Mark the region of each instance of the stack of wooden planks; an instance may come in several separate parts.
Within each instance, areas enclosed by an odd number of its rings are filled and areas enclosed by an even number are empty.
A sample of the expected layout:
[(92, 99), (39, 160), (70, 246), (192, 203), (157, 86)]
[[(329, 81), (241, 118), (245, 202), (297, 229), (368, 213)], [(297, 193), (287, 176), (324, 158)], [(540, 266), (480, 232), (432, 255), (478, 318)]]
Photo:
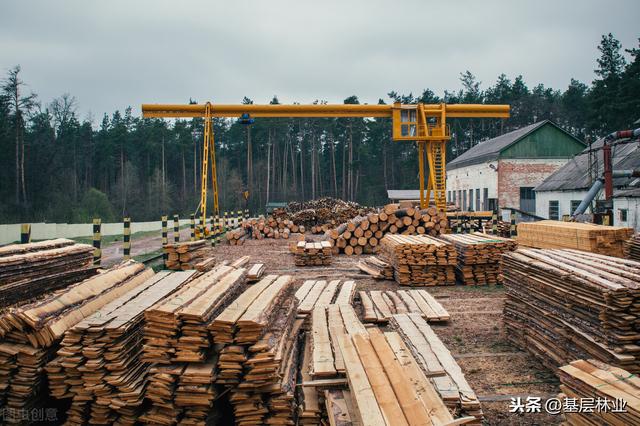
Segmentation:
[(45, 369), (46, 365), (54, 356), (65, 332), (104, 306), (144, 283), (153, 275), (153, 271), (136, 262), (127, 262), (86, 280), (46, 295), (36, 302), (15, 307), (0, 314), (0, 376), (2, 380), (0, 387), (0, 400), (5, 408), (24, 412), (50, 406)]
[(375, 279), (389, 280), (393, 280), (393, 267), (388, 263), (375, 256), (368, 256), (370, 257), (363, 258), (356, 266), (363, 272), (370, 275)]
[(208, 271), (214, 266), (215, 262), (211, 248), (206, 240), (198, 240), (165, 245), (163, 249), (167, 256), (165, 263), (166, 268), (173, 270), (190, 270), (194, 269), (200, 271)]
[(296, 250), (294, 254), (295, 258), (295, 266), (317, 266), (330, 265), (332, 257), (332, 247), (330, 242), (328, 241), (313, 242), (299, 241), (296, 246)]
[(212, 345), (208, 327), (214, 318), (227, 307), (244, 288), (245, 269), (225, 265), (221, 265), (187, 283), (176, 292), (147, 309), (144, 314), (145, 319), (144, 336), (144, 353), (142, 357), (145, 362), (167, 364), (174, 362), (202, 362), (209, 357)]
[(195, 271), (170, 273), (161, 272), (89, 316), (66, 332), (57, 352), (57, 358), (50, 362), (47, 368), (51, 395), (58, 399), (73, 398), (68, 414), (67, 424), (135, 424), (143, 402), (150, 364), (141, 361), (143, 325), (143, 314), (145, 310), (177, 289), (193, 276)]
[(519, 245), (537, 248), (565, 248), (574, 249), (611, 256), (624, 257), (624, 244), (632, 237), (634, 230), (630, 228), (607, 226), (588, 223), (567, 222), (547, 220), (536, 222), (523, 222), (518, 225), (518, 234), (517, 239)]
[(636, 373), (640, 372), (640, 333), (635, 325), (640, 320), (640, 262), (575, 250), (541, 249), (521, 249), (504, 255), (504, 283), (507, 291), (504, 312), (504, 319), (508, 338), (520, 347), (529, 351), (548, 365), (559, 366), (579, 358), (594, 358)]
[(350, 255), (354, 254), (359, 255), (363, 253), (372, 254), (382, 239), (386, 234), (402, 234), (406, 235), (425, 234), (436, 236), (446, 232), (449, 227), (445, 212), (439, 212), (433, 207), (422, 210), (411, 205), (401, 208), (399, 204), (388, 204), (379, 213), (370, 213), (365, 216), (358, 216), (345, 223), (325, 233), (326, 238), (333, 242), (334, 252)]
[(333, 280), (328, 282), (324, 280), (306, 280), (298, 289), (294, 294), (298, 302), (298, 317), (305, 317), (311, 313), (317, 306), (326, 307), (331, 304), (342, 305), (351, 305), (355, 291), (356, 285), (354, 281), (345, 281), (341, 284), (339, 280)]
[(381, 241), (379, 252), (382, 259), (393, 266), (395, 279), (400, 285), (421, 286), (448, 285), (455, 285), (455, 268), (457, 264), (457, 256), (455, 247), (451, 243), (432, 237), (424, 235), (411, 236), (407, 235), (386, 235)]
[(465, 416), (471, 416), (476, 419), (470, 424), (481, 424), (483, 416), (480, 403), (475, 393), (470, 387), (459, 366), (446, 347), (419, 313), (392, 315), (391, 324), (399, 334), (421, 368), (429, 379), (441, 398), (448, 407)]
[(89, 277), (94, 274), (95, 270), (92, 266), (94, 247), (84, 244), (76, 244), (73, 240), (63, 239), (55, 239), (35, 243), (23, 244), (16, 244), (0, 247), (0, 308), (37, 297), (47, 292), (68, 286)]
[[(594, 360), (585, 360), (579, 359), (559, 368), (558, 373), (561, 382), (559, 399), (563, 400), (563, 406), (570, 406), (570, 398), (578, 402), (573, 404), (577, 409), (564, 410), (565, 424), (570, 425), (590, 425), (594, 424), (621, 425), (635, 425), (640, 424), (640, 379), (634, 374), (622, 369)], [(580, 408), (584, 404), (580, 402), (591, 401), (591, 407), (586, 410)]]
[(247, 282), (257, 282), (263, 275), (266, 269), (266, 265), (263, 263), (257, 263), (252, 265), (248, 268), (247, 275)]
[(441, 238), (453, 244), (456, 248), (458, 256), (458, 260), (456, 268), (456, 276), (459, 281), (466, 285), (490, 285), (502, 283), (502, 265), (501, 258), (503, 253), (516, 250), (517, 246), (516, 240), (498, 237), (478, 232), (471, 234), (456, 234), (442, 235)]
[(631, 260), (640, 261), (640, 233), (633, 235), (626, 243), (624, 247), (625, 251), (624, 253), (626, 258)]
[(372, 290), (370, 291), (359, 291), (359, 297), (362, 304), (363, 313), (362, 317), (364, 322), (373, 323), (387, 323), (394, 314), (417, 313), (430, 322), (440, 322), (450, 320), (450, 315), (434, 297), (425, 290), (414, 290), (382, 291)]

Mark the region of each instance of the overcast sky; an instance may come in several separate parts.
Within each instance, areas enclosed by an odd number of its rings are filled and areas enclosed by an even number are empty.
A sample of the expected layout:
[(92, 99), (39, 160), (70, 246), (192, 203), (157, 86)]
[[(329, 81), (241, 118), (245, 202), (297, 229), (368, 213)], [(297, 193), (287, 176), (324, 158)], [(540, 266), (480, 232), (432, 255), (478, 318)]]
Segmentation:
[(319, 98), (336, 104), (355, 93), (362, 102), (374, 103), (390, 91), (419, 94), (427, 86), (441, 96), (445, 89), (459, 89), (459, 72), (470, 69), (487, 88), (502, 71), (510, 77), (522, 74), (530, 87), (540, 82), (555, 88), (565, 88), (571, 77), (587, 82), (592, 81), (600, 36), (611, 31), (627, 48), (636, 47), (640, 31), (640, 0), (549, 0), (365, 1), (278, 1), (138, 1), (59, 1), (3, 0), (0, 6), (0, 69), (3, 74), (18, 63), (22, 66), (24, 79), (45, 104), (66, 91), (76, 97), (82, 119), (90, 112), (98, 123), (102, 114), (131, 105), (138, 116), (141, 103), (186, 103), (190, 96), (199, 102), (238, 103), (246, 95), (258, 103), (266, 103), (276, 94), (282, 103), (298, 102), (307, 103)]

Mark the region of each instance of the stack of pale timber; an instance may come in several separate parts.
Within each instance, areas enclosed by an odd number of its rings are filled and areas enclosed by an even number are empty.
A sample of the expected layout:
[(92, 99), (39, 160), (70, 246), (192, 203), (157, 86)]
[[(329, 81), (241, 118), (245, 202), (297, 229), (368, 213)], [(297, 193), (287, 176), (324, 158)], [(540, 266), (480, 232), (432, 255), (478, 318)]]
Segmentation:
[(623, 369), (614, 367), (595, 360), (585, 360), (579, 359), (559, 368), (558, 374), (561, 382), (559, 399), (565, 404), (569, 404), (568, 397), (578, 402), (578, 408), (582, 405), (579, 401), (592, 401), (591, 410), (564, 410), (565, 424), (570, 425), (640, 425), (640, 379), (635, 375)]
[(243, 223), (241, 229), (237, 230), (230, 241), (231, 244), (234, 244), (233, 240), (238, 244), (243, 244), (237, 242), (246, 238), (261, 239), (267, 238), (280, 239), (288, 239), (291, 233), (300, 233), (304, 234), (305, 230), (304, 226), (299, 226), (295, 224), (290, 220), (286, 219), (276, 218), (270, 216), (267, 218), (261, 218), (246, 220)]
[(236, 269), (231, 266), (221, 265), (186, 284), (173, 294), (155, 304), (145, 311), (144, 344), (144, 353), (142, 358), (145, 362), (167, 364), (174, 362), (201, 362), (207, 359), (212, 348), (212, 342), (207, 328), (215, 316), (224, 310), (243, 289), (246, 271), (242, 268)]
[(547, 220), (536, 222), (523, 222), (518, 225), (518, 233), (517, 240), (520, 245), (536, 248), (565, 248), (574, 249), (611, 256), (624, 257), (624, 244), (632, 237), (634, 230), (630, 228), (608, 226), (586, 223), (567, 222)]
[(195, 271), (170, 273), (161, 272), (89, 316), (66, 332), (55, 359), (47, 367), (51, 395), (58, 399), (73, 398), (68, 414), (67, 424), (135, 424), (142, 404), (150, 364), (141, 361), (143, 325), (143, 312), (152, 305), (174, 291), (192, 277)]
[(331, 304), (342, 305), (351, 305), (355, 291), (356, 285), (354, 281), (345, 281), (341, 284), (339, 280), (333, 280), (328, 282), (323, 280), (306, 280), (296, 292), (295, 296), (298, 302), (298, 316), (304, 317), (312, 312), (317, 306), (326, 307)]
[(478, 232), (471, 234), (456, 234), (442, 235), (441, 238), (453, 244), (456, 248), (458, 256), (458, 262), (456, 268), (456, 276), (459, 281), (466, 285), (478, 285), (497, 284), (502, 283), (502, 265), (501, 258), (503, 253), (513, 251), (517, 248), (516, 240), (499, 237)]
[(370, 213), (365, 216), (358, 216), (325, 233), (326, 238), (333, 241), (334, 252), (350, 255), (354, 254), (373, 253), (383, 237), (388, 234), (398, 234), (409, 235), (424, 234), (436, 236), (447, 232), (448, 228), (447, 218), (445, 212), (438, 212), (433, 206), (423, 210), (410, 205), (401, 209), (399, 204), (388, 204), (379, 213)]
[(507, 297), (504, 309), (504, 318), (508, 338), (520, 347), (529, 351), (548, 365), (560, 366), (579, 358), (594, 358), (636, 373), (640, 372), (640, 334), (636, 325), (640, 320), (640, 262), (574, 250), (520, 249), (504, 255), (504, 281)]
[(640, 232), (629, 239), (625, 244), (625, 258), (633, 260), (640, 261)]
[(411, 352), (419, 365), (431, 382), (445, 404), (450, 408), (465, 416), (471, 416), (476, 419), (471, 424), (481, 424), (483, 416), (480, 403), (475, 393), (470, 387), (459, 366), (449, 351), (420, 314), (411, 313), (393, 315), (390, 323), (400, 335)]
[(247, 277), (247, 281), (251, 283), (257, 281), (261, 278), (265, 271), (266, 267), (264, 263), (257, 263), (252, 265), (252, 266), (248, 268)]
[(370, 256), (359, 261), (357, 266), (360, 270), (376, 279), (389, 280), (393, 280), (393, 267), (388, 263), (375, 256)]
[(315, 266), (330, 265), (332, 257), (332, 244), (328, 241), (313, 242), (299, 241), (296, 246), (295, 257), (295, 262), (296, 266)]
[(359, 295), (363, 310), (362, 318), (364, 322), (377, 323), (387, 323), (394, 314), (417, 313), (430, 322), (440, 322), (450, 320), (450, 315), (434, 297), (425, 290), (417, 290), (379, 291), (373, 290), (371, 291), (359, 291)]
[(15, 307), (0, 314), (0, 401), (4, 408), (25, 412), (50, 406), (45, 369), (46, 363), (54, 357), (60, 342), (65, 332), (104, 306), (142, 284), (153, 275), (153, 271), (136, 262), (127, 262), (86, 280), (42, 297), (39, 301)]
[(206, 240), (199, 240), (165, 245), (163, 249), (167, 255), (167, 259), (164, 264), (168, 269), (175, 270), (190, 270), (194, 269), (200, 271), (208, 271), (214, 266), (215, 262), (211, 248)]
[(457, 256), (455, 247), (451, 243), (425, 235), (410, 236), (406, 235), (386, 235), (381, 241), (379, 252), (382, 259), (393, 266), (395, 279), (400, 285), (421, 286), (448, 285), (455, 285), (455, 268), (457, 264)]
[(94, 247), (84, 244), (76, 244), (73, 240), (63, 239), (54, 239), (35, 243), (23, 244), (16, 244), (0, 247), (0, 308), (37, 297), (47, 292), (65, 287), (89, 277), (96, 272), (92, 267)]

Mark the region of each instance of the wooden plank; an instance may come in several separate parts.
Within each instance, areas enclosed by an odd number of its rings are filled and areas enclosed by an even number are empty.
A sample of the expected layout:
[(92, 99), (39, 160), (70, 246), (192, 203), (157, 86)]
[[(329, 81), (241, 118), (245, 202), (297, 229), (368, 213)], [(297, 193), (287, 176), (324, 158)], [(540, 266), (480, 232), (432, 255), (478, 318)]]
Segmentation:
[(370, 291), (369, 294), (374, 305), (380, 314), (378, 318), (379, 321), (387, 321), (393, 314), (390, 308), (382, 296), (382, 291)]
[(351, 305), (356, 286), (354, 281), (344, 281), (341, 286), (340, 291), (334, 303), (340, 305), (342, 304)]
[(331, 346), (333, 350), (334, 362), (335, 368), (338, 373), (344, 374), (345, 368), (341, 353), (337, 346), (337, 335), (346, 333), (342, 316), (339, 309), (339, 305), (333, 304), (328, 306), (327, 312), (328, 316), (328, 325), (331, 342)]
[(329, 282), (320, 295), (317, 300), (315, 306), (327, 307), (332, 301), (337, 291), (340, 280), (333, 280)]
[(321, 306), (316, 306), (313, 311), (312, 316), (312, 338), (313, 346), (311, 375), (315, 378), (336, 376), (337, 372), (334, 363), (333, 351), (331, 345), (325, 308)]
[(307, 295), (313, 286), (314, 286), (315, 280), (306, 280), (300, 287), (300, 288), (296, 291), (295, 296), (299, 303), (301, 303)]
[(440, 320), (449, 320), (450, 316), (448, 312), (444, 308), (434, 297), (425, 290), (418, 290), (418, 292), (423, 299), (424, 299), (435, 314)]
[(368, 334), (363, 324), (359, 320), (352, 306), (348, 305), (339, 305), (340, 312), (342, 316), (344, 324), (344, 327), (349, 335), (362, 334)]
[(312, 287), (309, 291), (307, 295), (300, 304), (298, 308), (298, 312), (303, 313), (310, 313), (313, 309), (318, 299), (325, 287), (328, 282), (321, 280), (314, 283)]

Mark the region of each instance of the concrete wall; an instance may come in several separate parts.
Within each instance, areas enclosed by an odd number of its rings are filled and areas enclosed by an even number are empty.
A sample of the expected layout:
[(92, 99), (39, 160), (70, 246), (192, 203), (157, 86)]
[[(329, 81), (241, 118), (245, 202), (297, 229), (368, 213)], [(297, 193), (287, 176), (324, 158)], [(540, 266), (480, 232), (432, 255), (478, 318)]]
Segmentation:
[[(520, 208), (520, 187), (535, 187), (541, 183), (550, 175), (563, 165), (567, 163), (567, 159), (501, 159), (498, 163), (498, 194), (499, 206)], [(547, 213), (542, 216), (547, 218)], [(537, 199), (536, 201), (536, 212), (537, 210)]]
[(456, 191), (455, 201), (458, 208), (463, 208), (461, 200), (458, 196), (458, 191), (466, 191), (467, 203), (467, 211), (469, 206), (468, 193), (470, 189), (474, 189), (474, 203), (473, 210), (476, 210), (475, 201), (475, 189), (480, 189), (481, 210), (486, 210), (489, 206), (483, 206), (484, 188), (488, 188), (488, 198), (497, 198), (498, 188), (498, 172), (490, 167), (492, 165), (497, 168), (498, 164), (497, 161), (463, 167), (451, 170), (447, 170), (447, 192), (448, 200), (452, 200), (452, 195), (448, 191)]
[[(90, 223), (83, 224), (49, 223), (31, 223), (31, 236), (32, 240), (40, 240), (58, 238), (64, 238), (87, 237), (93, 235), (93, 225)], [(16, 241), (20, 241), (21, 224), (5, 224), (0, 226), (0, 244), (8, 244)], [(161, 221), (153, 221), (149, 222), (131, 222), (131, 233), (153, 231), (160, 231), (162, 227)], [(123, 231), (123, 223), (102, 223), (101, 230), (102, 235), (122, 235)], [(180, 219), (180, 226), (190, 223), (190, 219)], [(168, 223), (170, 230), (173, 226), (173, 218), (170, 217)]]
[[(640, 198), (636, 197), (621, 197), (619, 198), (614, 198), (613, 205), (614, 225), (634, 228), (636, 232), (640, 232)], [(627, 209), (627, 221), (621, 221), (620, 219), (620, 209)]]

